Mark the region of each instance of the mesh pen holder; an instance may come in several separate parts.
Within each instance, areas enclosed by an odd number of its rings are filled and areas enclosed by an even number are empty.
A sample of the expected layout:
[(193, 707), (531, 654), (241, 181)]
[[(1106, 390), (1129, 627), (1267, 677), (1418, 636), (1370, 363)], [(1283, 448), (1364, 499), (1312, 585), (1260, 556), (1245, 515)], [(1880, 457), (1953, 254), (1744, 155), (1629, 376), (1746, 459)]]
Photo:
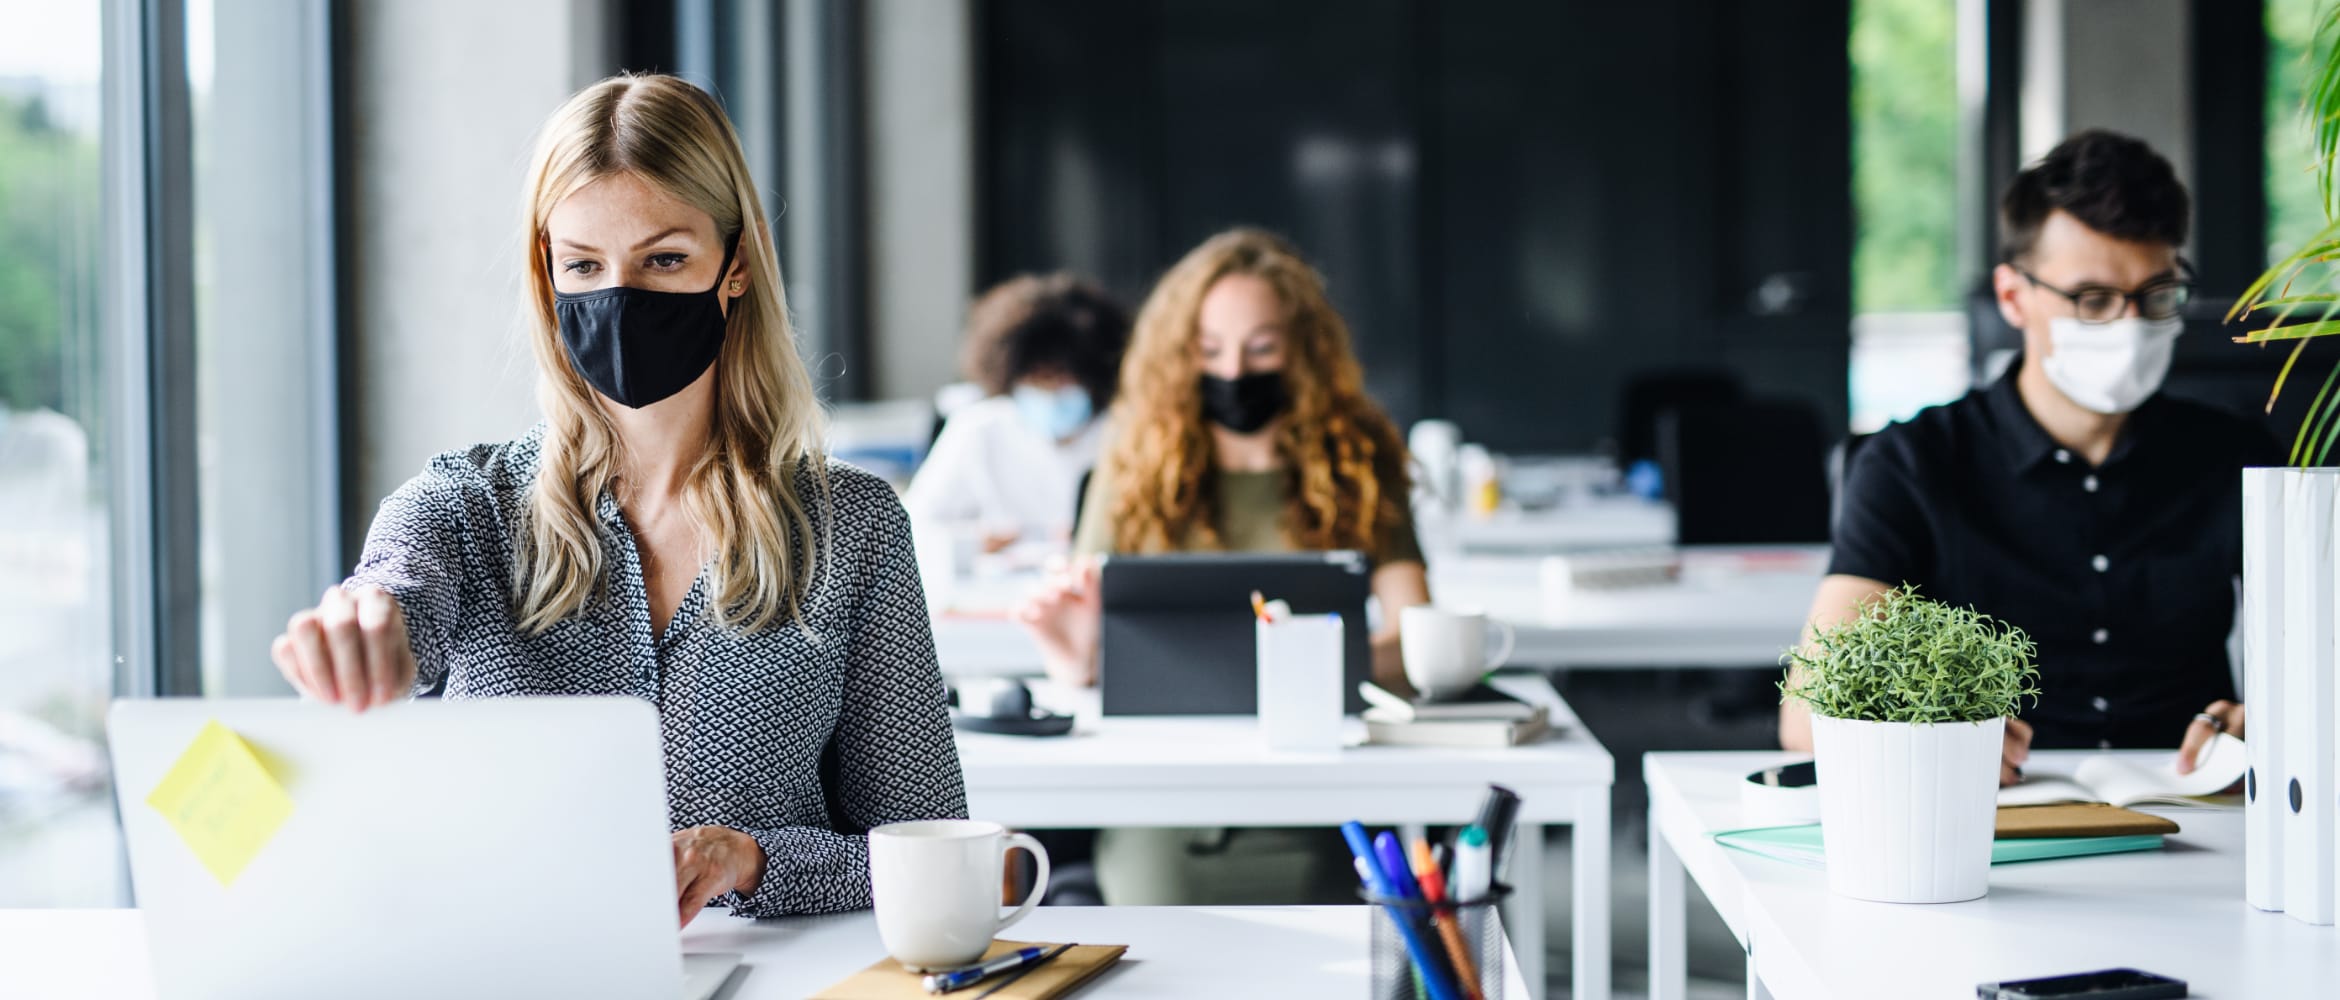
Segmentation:
[[(1496, 884), (1482, 898), (1445, 902), (1435, 907), (1421, 899), (1396, 900), (1364, 892), (1359, 894), (1371, 907), (1371, 997), (1375, 1000), (1429, 1000), (1430, 995), (1418, 977), (1413, 957), (1399, 928), (1400, 919), (1410, 923), (1423, 945), (1434, 954), (1438, 974), (1449, 977), (1448, 982), (1460, 984), (1450, 956), (1450, 941), (1438, 922), (1451, 920), (1475, 969), (1480, 996), (1487, 1000), (1500, 1000), (1504, 995), (1504, 965), (1505, 943), (1496, 906), (1510, 895), (1512, 887)], [(1457, 990), (1457, 999), (1469, 996), (1467, 991)]]

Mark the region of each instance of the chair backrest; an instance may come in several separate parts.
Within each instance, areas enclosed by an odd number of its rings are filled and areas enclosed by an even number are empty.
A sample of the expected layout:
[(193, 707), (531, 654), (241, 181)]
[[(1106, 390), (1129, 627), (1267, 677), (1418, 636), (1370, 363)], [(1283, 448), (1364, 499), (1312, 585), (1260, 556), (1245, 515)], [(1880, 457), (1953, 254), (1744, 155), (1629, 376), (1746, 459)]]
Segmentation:
[(1827, 467), (1828, 440), (1816, 407), (1801, 401), (1747, 399), (1677, 406), (1658, 418), (1658, 451), (1668, 495), (1678, 514), (1677, 540), (1681, 545), (1810, 543), (1830, 540), (1831, 508)]
[(1643, 372), (1629, 380), (1620, 395), (1618, 422), (1616, 429), (1619, 468), (1627, 468), (1637, 461), (1659, 459), (1657, 423), (1665, 412), (1684, 406), (1727, 403), (1743, 398), (1743, 390), (1735, 375), (1720, 370), (1679, 369)]

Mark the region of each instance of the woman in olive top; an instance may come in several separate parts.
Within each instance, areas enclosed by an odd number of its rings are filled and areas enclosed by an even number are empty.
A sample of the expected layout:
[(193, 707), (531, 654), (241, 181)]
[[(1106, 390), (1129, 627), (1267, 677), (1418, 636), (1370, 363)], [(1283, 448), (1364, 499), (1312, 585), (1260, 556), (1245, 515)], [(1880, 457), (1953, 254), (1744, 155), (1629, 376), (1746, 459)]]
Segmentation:
[[(1213, 237), (1186, 255), (1163, 277), (1141, 309), (1123, 369), (1108, 438), (1084, 504), (1074, 548), (1083, 557), (1120, 553), (1361, 550), (1373, 564), (1371, 587), (1385, 622), (1373, 641), (1374, 677), (1384, 687), (1408, 692), (1397, 647), (1397, 610), (1429, 601), (1425, 568), (1410, 516), (1406, 456), (1395, 426), (1367, 396), (1345, 323), (1328, 302), (1321, 276), (1278, 236), (1239, 228)], [(1354, 877), (1336, 832), (1318, 830), (1113, 830), (1099, 840), (1099, 879), (1109, 904), (1353, 901)], [(1064, 683), (1093, 684), (1100, 615), (1094, 561), (1079, 557), (1018, 611), (1040, 645), (1051, 676)]]

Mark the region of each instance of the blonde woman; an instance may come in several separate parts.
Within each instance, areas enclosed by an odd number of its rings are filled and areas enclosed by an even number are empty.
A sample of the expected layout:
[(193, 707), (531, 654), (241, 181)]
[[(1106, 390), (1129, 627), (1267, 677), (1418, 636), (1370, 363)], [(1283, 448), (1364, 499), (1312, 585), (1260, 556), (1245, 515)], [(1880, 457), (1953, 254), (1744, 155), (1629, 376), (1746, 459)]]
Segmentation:
[(539, 368), (543, 422), (515, 441), (444, 453), (382, 504), (353, 577), (290, 621), (271, 652), (282, 673), (305, 695), (360, 711), (442, 685), (447, 698), (628, 694), (656, 705), (662, 720), (680, 921), (718, 900), (749, 916), (846, 910), (869, 905), (865, 830), (888, 821), (964, 816), (964, 792), (905, 514), (884, 482), (822, 454), (820, 408), (795, 346), (763, 211), (731, 125), (709, 95), (671, 76), (605, 79), (573, 97), (548, 120), (534, 154), (524, 209), (526, 323)]

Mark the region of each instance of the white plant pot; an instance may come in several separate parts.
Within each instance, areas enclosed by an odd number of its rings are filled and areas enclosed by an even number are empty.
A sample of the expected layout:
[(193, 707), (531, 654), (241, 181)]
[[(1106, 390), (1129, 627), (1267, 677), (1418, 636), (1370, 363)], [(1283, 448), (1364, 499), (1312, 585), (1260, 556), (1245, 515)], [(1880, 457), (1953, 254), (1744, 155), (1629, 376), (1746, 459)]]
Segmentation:
[(1906, 724), (1835, 719), (1814, 714), (1812, 724), (1827, 871), (1831, 890), (1841, 895), (1882, 902), (1937, 903), (1976, 899), (1987, 893), (2005, 720), (1976, 723)]

